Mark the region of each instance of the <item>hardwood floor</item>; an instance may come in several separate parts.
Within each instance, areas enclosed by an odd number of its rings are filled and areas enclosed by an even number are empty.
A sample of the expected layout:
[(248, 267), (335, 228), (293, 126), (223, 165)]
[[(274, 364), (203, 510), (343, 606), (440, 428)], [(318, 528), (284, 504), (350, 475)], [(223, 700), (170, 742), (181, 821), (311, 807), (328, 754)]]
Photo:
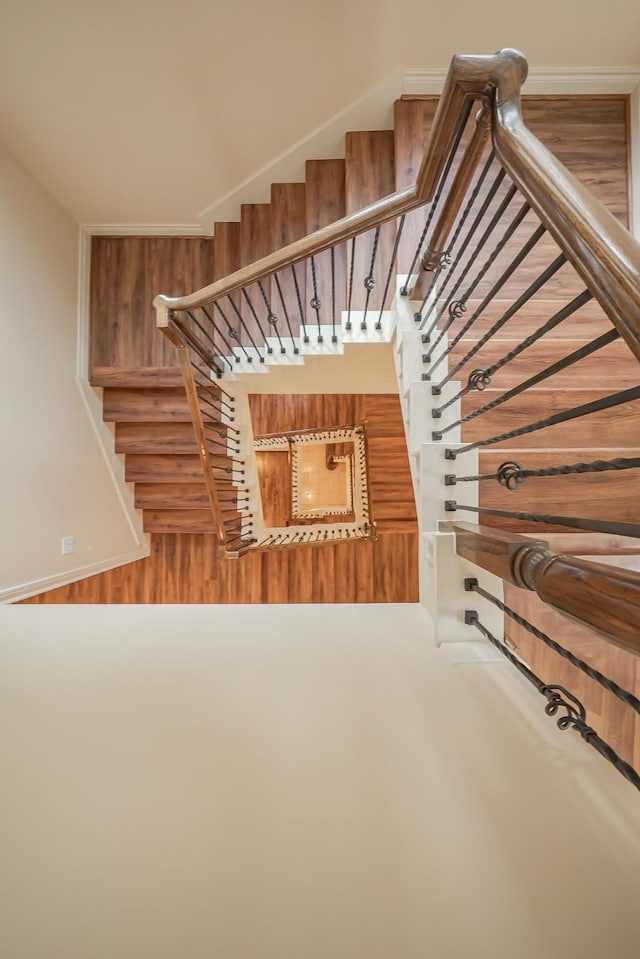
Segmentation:
[(239, 560), (217, 560), (213, 538), (205, 534), (151, 534), (151, 557), (39, 595), (23, 602), (40, 604), (145, 603), (280, 603), (365, 603), (417, 601), (417, 533), (397, 533), (387, 532), (375, 542), (356, 541), (324, 546), (270, 552), (248, 553)]
[(209, 515), (204, 506), (200, 467), (181, 422), (168, 422), (184, 452), (172, 456), (137, 452), (149, 439), (141, 435), (139, 421), (122, 423), (116, 441), (132, 452), (127, 457), (127, 478), (140, 481), (137, 491), (139, 505), (148, 504), (157, 531), (151, 534), (151, 557), (31, 598), (26, 603), (300, 603), (417, 602), (417, 522), (399, 402), (397, 395), (283, 395), (257, 394), (250, 397), (255, 434), (368, 421), (371, 453), (370, 496), (379, 536), (375, 543), (364, 541), (244, 555), (240, 560), (218, 560), (212, 536), (198, 531), (177, 533), (171, 530), (171, 511), (153, 512), (153, 502), (163, 493), (161, 480), (175, 480), (192, 502), (193, 524), (210, 524)]

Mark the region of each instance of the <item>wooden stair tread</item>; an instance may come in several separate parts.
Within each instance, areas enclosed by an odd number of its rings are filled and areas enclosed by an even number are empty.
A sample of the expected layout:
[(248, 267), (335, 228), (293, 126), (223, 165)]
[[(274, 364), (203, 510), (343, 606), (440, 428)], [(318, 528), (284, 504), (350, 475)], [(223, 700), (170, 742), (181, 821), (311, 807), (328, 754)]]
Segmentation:
[[(589, 388), (601, 377), (603, 369), (615, 370), (615, 390), (636, 386), (638, 382), (638, 363), (624, 341), (618, 340), (577, 362), (544, 381), (546, 387), (565, 390), (570, 387), (577, 388)], [(514, 360), (495, 373), (491, 384), (494, 389), (509, 389), (523, 382), (531, 376), (543, 371), (561, 358), (569, 355), (582, 346), (579, 342), (571, 340), (559, 340), (548, 341), (544, 339), (533, 344)], [(485, 344), (453, 377), (464, 381), (473, 368), (488, 368), (520, 344), (520, 340), (495, 338)], [(477, 341), (473, 339), (462, 339), (449, 353), (449, 369), (453, 370)], [(434, 381), (438, 381), (438, 369), (433, 374)]]
[[(633, 401), (615, 408), (615, 417), (610, 410), (593, 413), (578, 420), (572, 420), (503, 441), (504, 447), (561, 449), (577, 446), (587, 449), (593, 436), (593, 446), (598, 448), (604, 435), (611, 447), (624, 449), (626, 443), (636, 448), (640, 434), (640, 401)], [(504, 433), (568, 409), (582, 405), (610, 395), (612, 391), (599, 389), (575, 389), (571, 391), (536, 389), (515, 397), (502, 405), (463, 424), (462, 432), (463, 442), (468, 443)], [(466, 414), (500, 396), (500, 391), (488, 389), (479, 394), (468, 393), (462, 400), (462, 414)]]
[(156, 453), (197, 454), (198, 450), (193, 429), (192, 422), (143, 422), (117, 422), (115, 429), (115, 448), (117, 453)]
[(168, 483), (138, 482), (135, 486), (135, 508), (152, 509), (208, 509), (210, 504), (205, 483), (201, 482), (178, 482)]
[(103, 417), (105, 421), (130, 422), (170, 421), (191, 422), (190, 410), (184, 388), (180, 387), (154, 388), (137, 389), (111, 388), (105, 389), (103, 400)]
[[(304, 183), (274, 183), (271, 187), (270, 222), (271, 234), (270, 244), (272, 249), (278, 249), (298, 239), (306, 234), (306, 195)], [(278, 284), (272, 283), (272, 310), (278, 320), (277, 329), (283, 339), (289, 331), (289, 325), (294, 336), (298, 336), (300, 329), (300, 312), (294, 279), (291, 268), (278, 273)], [(298, 283), (303, 303), (306, 302), (304, 287), (304, 269), (297, 268)]]
[(216, 243), (216, 253), (214, 263), (214, 280), (226, 277), (241, 267), (240, 246), (240, 222), (216, 222), (214, 226), (214, 236)]
[(180, 367), (94, 367), (91, 371), (89, 381), (93, 387), (119, 387), (135, 389), (142, 388), (177, 387), (182, 387), (183, 383), (182, 373)]
[[(636, 523), (640, 512), (640, 485), (638, 481), (639, 471), (634, 470), (528, 478), (514, 491), (505, 490), (498, 482), (483, 482), (479, 484), (480, 505), (487, 508), (595, 519), (606, 519), (612, 522)], [(536, 452), (529, 456), (524, 450), (518, 461), (522, 468), (543, 468), (569, 462), (565, 451)], [(541, 529), (540, 525), (528, 521), (486, 516), (487, 524), (519, 531)], [(504, 453), (500, 451), (482, 451), (480, 455), (480, 472), (494, 472), (504, 461)], [(591, 459), (613, 458), (609, 452), (594, 449), (589, 451)], [(615, 450), (615, 454), (623, 456), (626, 450)]]
[(215, 534), (215, 529), (210, 510), (205, 509), (177, 510), (152, 510), (144, 509), (143, 514), (143, 527), (146, 533), (206, 533)]
[[(379, 131), (360, 131), (347, 134), (345, 138), (345, 181), (346, 213), (351, 214), (395, 191), (394, 146), (394, 135), (392, 130)], [(373, 273), (375, 285), (369, 299), (369, 310), (380, 309), (387, 273), (395, 238), (395, 222), (383, 224), (380, 230), (378, 248)], [(370, 231), (356, 240), (353, 273), (354, 278), (351, 304), (353, 310), (363, 310), (367, 292), (364, 286), (364, 279), (368, 276), (373, 252), (374, 232)], [(347, 251), (347, 268), (350, 273), (351, 243)]]
[[(126, 456), (125, 465), (125, 478), (127, 482), (158, 482), (165, 483), (178, 482), (199, 483), (203, 481), (202, 465), (199, 455), (182, 454), (178, 455), (160, 454), (131, 454)], [(229, 465), (230, 460), (222, 458), (216, 458), (214, 462), (220, 465)]]
[[(414, 184), (423, 157), (426, 139), (430, 131), (437, 107), (438, 97), (424, 99), (400, 99), (394, 103), (394, 143), (395, 189), (399, 190)], [(425, 222), (425, 209), (412, 212), (407, 215), (398, 251), (398, 273), (405, 274), (409, 271)]]

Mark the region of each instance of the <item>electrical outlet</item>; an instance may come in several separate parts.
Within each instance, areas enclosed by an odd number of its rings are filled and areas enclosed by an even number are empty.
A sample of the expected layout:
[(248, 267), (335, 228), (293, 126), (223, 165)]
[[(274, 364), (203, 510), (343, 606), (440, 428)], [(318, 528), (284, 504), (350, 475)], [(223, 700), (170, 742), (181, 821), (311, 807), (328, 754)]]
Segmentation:
[(61, 552), (63, 556), (74, 552), (74, 536), (66, 536), (62, 538)]

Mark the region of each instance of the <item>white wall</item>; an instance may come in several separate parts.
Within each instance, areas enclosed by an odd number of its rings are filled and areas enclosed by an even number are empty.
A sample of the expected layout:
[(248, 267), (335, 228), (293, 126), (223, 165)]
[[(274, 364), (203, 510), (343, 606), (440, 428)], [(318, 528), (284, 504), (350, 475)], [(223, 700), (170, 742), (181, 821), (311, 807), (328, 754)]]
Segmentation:
[(347, 344), (344, 353), (335, 355), (306, 355), (302, 366), (271, 366), (268, 373), (259, 373), (242, 376), (249, 393), (297, 394), (314, 393), (332, 394), (371, 393), (397, 393), (398, 385), (394, 363), (393, 347), (391, 343)]
[[(0, 610), (0, 759), (3, 768), (0, 839), (0, 954), (10, 959), (204, 959), (567, 959), (632, 959), (640, 941), (639, 891), (640, 811), (638, 794), (576, 737), (556, 730), (536, 695), (508, 665), (451, 664), (429, 642), (425, 613), (419, 606), (351, 607), (6, 607)], [(517, 704), (529, 710), (535, 701), (534, 719), (529, 723)]]
[[(141, 547), (128, 523), (90, 423), (75, 378), (78, 250), (78, 226), (63, 209), (0, 147), (0, 327), (3, 335), (0, 351), (0, 428), (3, 467), (0, 474), (0, 598), (9, 599), (77, 577), (70, 571), (114, 564), (124, 554), (140, 555)], [(75, 553), (61, 557), (61, 537), (75, 536)]]

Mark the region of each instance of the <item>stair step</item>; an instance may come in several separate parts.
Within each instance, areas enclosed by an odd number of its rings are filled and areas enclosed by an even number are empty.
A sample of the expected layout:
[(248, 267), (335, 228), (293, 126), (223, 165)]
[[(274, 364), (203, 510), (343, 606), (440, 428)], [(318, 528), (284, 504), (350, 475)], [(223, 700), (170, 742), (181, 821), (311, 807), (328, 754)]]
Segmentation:
[[(594, 383), (601, 381), (603, 369), (615, 370), (615, 389), (623, 389), (638, 385), (638, 362), (623, 341), (617, 340), (565, 369), (545, 381), (545, 386), (559, 390), (589, 388)], [(571, 340), (541, 341), (535, 343), (513, 361), (507, 364), (495, 374), (492, 380), (492, 388), (507, 390), (517, 385), (579, 349), (584, 344)], [(521, 344), (519, 339), (491, 339), (457, 373), (453, 373), (454, 378), (466, 382), (471, 371), (479, 367), (485, 370)], [(449, 356), (449, 369), (453, 372), (458, 363), (478, 341), (474, 339), (462, 339), (452, 350)], [(432, 377), (437, 382), (441, 372), (437, 368)]]
[[(546, 342), (559, 339), (568, 339), (582, 341), (589, 341), (611, 330), (611, 323), (596, 300), (591, 300), (575, 313), (546, 334), (544, 338)], [(527, 303), (494, 335), (494, 339), (521, 339), (532, 333), (553, 316), (566, 302), (539, 298), (534, 298)], [(512, 305), (513, 300), (495, 299), (489, 303), (475, 321), (468, 334), (468, 339), (481, 339)], [(462, 319), (452, 328), (452, 335), (456, 334), (465, 320), (470, 318), (479, 307), (482, 301), (478, 299), (471, 299), (466, 302), (467, 309)], [(428, 323), (438, 314), (434, 311)]]
[(141, 389), (109, 388), (105, 389), (103, 399), (103, 417), (105, 421), (116, 422), (191, 422), (191, 416), (184, 388), (174, 388), (149, 388)]
[[(127, 482), (145, 482), (168, 483), (176, 482), (203, 483), (203, 475), (201, 461), (199, 455), (151, 454), (132, 454), (126, 456), (125, 467), (125, 478)], [(231, 464), (229, 460), (221, 458), (213, 461), (217, 464), (224, 466)]]
[[(271, 249), (279, 249), (298, 239), (306, 234), (305, 183), (273, 183), (271, 189), (270, 221), (271, 227)], [(273, 313), (278, 317), (277, 329), (283, 342), (290, 342), (289, 326), (294, 337), (298, 337), (300, 330), (300, 311), (293, 274), (290, 268), (278, 273), (278, 282), (272, 281), (271, 289)], [(297, 268), (298, 284), (303, 305), (306, 301), (304, 287), (304, 269)]]
[(158, 509), (207, 509), (209, 505), (209, 500), (205, 483), (187, 482), (177, 482), (173, 483), (136, 483), (135, 490), (135, 508)]
[[(345, 159), (308, 160), (305, 167), (306, 227), (307, 232), (313, 232), (345, 216)], [(321, 321), (325, 323), (332, 321), (334, 305), (336, 318), (339, 325), (342, 310), (346, 309), (346, 248), (344, 243), (335, 249), (333, 255), (333, 283), (332, 278), (332, 256), (329, 250), (314, 257), (317, 295), (322, 304)], [(303, 280), (307, 289), (313, 289), (311, 272), (309, 268)], [(307, 303), (311, 299), (310, 295), (305, 298)]]
[(215, 528), (210, 510), (204, 509), (195, 509), (191, 510), (143, 510), (143, 527), (145, 532), (152, 533), (206, 533), (215, 534)]
[(226, 277), (240, 268), (242, 264), (240, 257), (240, 222), (216, 222), (214, 226), (215, 242), (214, 281)]
[[(242, 204), (241, 211), (239, 243), (240, 259), (243, 266), (253, 262), (269, 254), (273, 249), (271, 233), (271, 204)], [(246, 328), (240, 330), (240, 342), (249, 347), (253, 340), (259, 347), (263, 342), (264, 337), (271, 332), (267, 320), (268, 311), (263, 298), (263, 291), (274, 314), (275, 310), (271, 278), (261, 282), (262, 292), (257, 284), (252, 284), (247, 290), (253, 309), (249, 305), (244, 296), (239, 298), (239, 308)]]
[(115, 441), (115, 448), (117, 453), (156, 453), (197, 454), (198, 450), (191, 422), (170, 422), (166, 423), (132, 422), (120, 422), (116, 424)]
[(124, 367), (93, 367), (89, 378), (92, 386), (97, 387), (127, 388), (131, 389), (167, 387), (182, 387), (183, 382), (182, 373), (180, 367), (142, 367), (138, 368)]
[[(599, 448), (602, 444), (602, 437), (606, 437), (609, 447), (623, 449), (636, 446), (640, 430), (640, 400), (622, 405), (612, 410), (597, 412), (581, 418), (552, 426), (502, 442), (502, 447), (563, 449), (577, 446)], [(512, 399), (502, 405), (463, 424), (462, 439), (465, 444), (504, 433), (568, 409), (592, 402), (609, 395), (618, 387), (612, 383), (612, 390), (593, 389), (562, 390), (534, 389)], [(464, 415), (500, 396), (500, 390), (488, 389), (479, 394), (470, 393), (462, 398), (462, 411)]]
[[(400, 190), (415, 183), (424, 153), (426, 139), (430, 131), (437, 107), (438, 97), (428, 99), (412, 100), (398, 99), (394, 105), (394, 144), (395, 166), (395, 189)], [(425, 209), (407, 214), (398, 251), (398, 272), (404, 274), (409, 271), (425, 222)]]
[[(345, 181), (346, 213), (351, 214), (395, 191), (394, 144), (394, 133), (390, 130), (380, 131), (359, 131), (346, 134)], [(376, 259), (372, 274), (375, 284), (369, 298), (369, 310), (380, 309), (395, 238), (395, 221), (381, 226)], [(353, 286), (351, 304), (353, 310), (363, 310), (368, 295), (363, 282), (369, 274), (373, 250), (374, 230), (356, 239), (353, 269)], [(351, 244), (347, 244), (347, 270), (351, 271)], [(391, 284), (391, 293), (395, 292), (395, 285)]]
[[(640, 485), (638, 481), (638, 470), (621, 471), (528, 478), (515, 491), (508, 491), (496, 482), (480, 482), (480, 505), (487, 508), (581, 517), (589, 519), (602, 519), (604, 512), (610, 522), (636, 523), (640, 512)], [(508, 458), (516, 460), (522, 468), (542, 468), (577, 462), (610, 459), (627, 456), (640, 456), (640, 449), (592, 449), (575, 451), (565, 450), (552, 451), (534, 450), (511, 451)], [(482, 524), (519, 531), (537, 532), (544, 538), (546, 526), (529, 521), (483, 516)], [(506, 460), (503, 451), (481, 451), (480, 456), (480, 473), (493, 472)], [(452, 487), (454, 499), (456, 488)]]
[[(135, 504), (136, 508), (156, 510), (180, 510), (209, 509), (210, 505), (205, 483), (175, 482), (177, 483), (137, 483), (135, 487)], [(225, 520), (235, 520), (242, 515), (237, 510), (228, 508), (228, 504), (222, 503), (222, 510)]]

